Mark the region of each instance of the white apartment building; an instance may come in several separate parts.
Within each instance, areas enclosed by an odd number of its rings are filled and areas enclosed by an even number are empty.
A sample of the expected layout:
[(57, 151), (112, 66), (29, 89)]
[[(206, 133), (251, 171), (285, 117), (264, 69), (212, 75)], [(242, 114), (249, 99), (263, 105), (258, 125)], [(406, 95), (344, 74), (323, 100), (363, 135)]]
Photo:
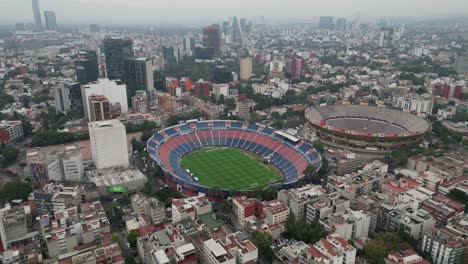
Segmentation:
[(227, 84), (213, 84), (213, 94), (215, 95), (216, 99), (220, 99), (218, 98), (222, 95), (226, 98), (229, 94), (229, 85)]
[(94, 122), (88, 124), (93, 161), (98, 169), (108, 168), (117, 166), (127, 168), (129, 165), (128, 150), (125, 126), (118, 120), (109, 120)]
[(125, 84), (118, 80), (100, 79), (96, 82), (90, 83), (81, 86), (82, 98), (83, 105), (85, 116), (89, 118), (91, 116), (90, 111), (88, 100), (89, 96), (94, 95), (101, 95), (106, 97), (111, 105), (119, 104), (121, 109), (122, 113), (128, 113), (127, 89)]

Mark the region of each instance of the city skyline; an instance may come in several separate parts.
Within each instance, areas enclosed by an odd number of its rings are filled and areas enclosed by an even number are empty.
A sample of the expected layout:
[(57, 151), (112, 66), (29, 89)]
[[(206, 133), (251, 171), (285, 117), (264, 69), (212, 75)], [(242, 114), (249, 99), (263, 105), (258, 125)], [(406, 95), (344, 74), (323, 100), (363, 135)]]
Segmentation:
[[(203, 23), (207, 21), (219, 20), (227, 16), (234, 16), (256, 18), (263, 16), (273, 21), (310, 21), (321, 15), (327, 15), (339, 17), (353, 17), (359, 10), (362, 19), (384, 17), (418, 17), (467, 15), (467, 13), (459, 10), (468, 10), (468, 2), (459, 0), (437, 1), (428, 2), (419, 0), (410, 2), (399, 0), (391, 2), (385, 1), (354, 0), (345, 2), (337, 0), (322, 2), (316, 0), (310, 1), (295, 0), (289, 1), (287, 5), (278, 1), (274, 2), (241, 0), (236, 2), (207, 0), (194, 1), (182, 0), (158, 2), (147, 0), (128, 1), (124, 0), (100, 0), (96, 1), (82, 0), (61, 1), (57, 0), (40, 0), (41, 11), (48, 10), (55, 11), (61, 23), (91, 23), (112, 24), (127, 23), (131, 24), (144, 23), (166, 23), (170, 24)], [(0, 0), (0, 23), (10, 23), (33, 22), (31, 0)], [(180, 10), (181, 6), (186, 7)]]

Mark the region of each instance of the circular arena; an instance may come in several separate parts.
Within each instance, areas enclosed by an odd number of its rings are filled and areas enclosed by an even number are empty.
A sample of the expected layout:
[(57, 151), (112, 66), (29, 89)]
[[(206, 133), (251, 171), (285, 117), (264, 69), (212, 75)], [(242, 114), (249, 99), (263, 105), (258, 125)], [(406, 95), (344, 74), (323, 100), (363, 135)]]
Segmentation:
[(155, 133), (147, 142), (148, 155), (165, 171), (167, 183), (185, 194), (193, 196), (202, 193), (208, 194), (210, 189), (219, 192), (215, 196), (229, 196), (248, 192), (255, 188), (270, 184), (280, 188), (286, 188), (297, 182), (303, 175), (303, 171), (310, 163), (318, 170), (321, 165), (321, 158), (319, 153), (309, 144), (303, 140), (281, 131), (276, 131), (270, 127), (257, 124), (226, 120), (216, 120), (202, 121), (190, 120), (185, 123), (166, 128)]
[(313, 107), (306, 110), (305, 116), (309, 123), (309, 126), (324, 143), (336, 147), (342, 147), (369, 153), (388, 153), (395, 149), (399, 149), (412, 143), (420, 142), (430, 129), (430, 125), (428, 121), (410, 113), (388, 108), (375, 106), (361, 105), (340, 104), (338, 105), (329, 105)]

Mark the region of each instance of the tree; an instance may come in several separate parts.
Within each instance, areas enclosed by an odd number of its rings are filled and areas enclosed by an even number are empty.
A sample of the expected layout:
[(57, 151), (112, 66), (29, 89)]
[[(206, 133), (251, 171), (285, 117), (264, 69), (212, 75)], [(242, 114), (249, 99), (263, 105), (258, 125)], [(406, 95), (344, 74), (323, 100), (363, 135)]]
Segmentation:
[(371, 240), (366, 243), (365, 249), (364, 247), (365, 256), (374, 263), (385, 263), (384, 258), (388, 256), (388, 251), (386, 247), (384, 242), (380, 240)]
[(258, 248), (259, 253), (271, 261), (273, 256), (273, 253), (271, 248), (272, 242), (272, 238), (269, 232), (261, 232), (257, 230), (256, 230), (251, 233), (250, 238), (250, 239), (254, 245)]
[(452, 199), (461, 203), (465, 204), (465, 211), (467, 211), (468, 209), (468, 195), (464, 192), (460, 190), (456, 189), (452, 189), (447, 196)]
[(226, 99), (225, 100), (226, 109), (228, 110), (234, 110), (236, 108), (236, 104), (235, 99), (231, 98), (228, 98)]
[(127, 240), (131, 248), (135, 249), (137, 244), (137, 239), (140, 235), (138, 231), (136, 230), (132, 230), (128, 233), (127, 238)]
[(7, 105), (14, 103), (15, 101), (14, 97), (10, 95), (6, 94), (2, 92), (0, 92), (0, 110), (4, 108)]
[(264, 186), (262, 187), (258, 187), (253, 190), (253, 195), (260, 200), (267, 200), (267, 201), (271, 200), (276, 199), (278, 190), (270, 186)]
[(112, 232), (112, 242), (120, 244), (121, 242), (121, 236), (118, 232), (114, 232), (113, 234)]
[(425, 93), (428, 91), (423, 87), (419, 87), (416, 92), (417, 93), (420, 95)]
[(290, 213), (290, 214), (286, 223), (285, 230), (283, 234), (284, 238), (294, 239), (308, 243), (312, 244), (316, 242), (327, 235), (327, 233), (323, 227), (318, 221), (314, 221), (309, 223), (301, 220), (300, 221), (296, 221), (294, 214)]
[(325, 150), (325, 146), (321, 141), (317, 140), (315, 141), (314, 141), (312, 145), (313, 145), (314, 149), (318, 151), (318, 152), (322, 154), (322, 152), (323, 154)]
[(321, 177), (317, 174), (316, 168), (310, 164), (308, 164), (306, 168), (305, 168), (303, 172), (306, 183), (312, 183), (318, 185), (320, 185), (321, 181)]
[(7, 182), (4, 186), (0, 191), (0, 201), (3, 203), (8, 202), (12, 200), (18, 199), (22, 199), (23, 201), (27, 200), (29, 195), (32, 190), (32, 188), (31, 184), (19, 181), (10, 181), (12, 182)]
[(0, 149), (0, 166), (2, 167), (6, 167), (10, 165), (14, 162), (15, 162), (17, 157), (19, 153), (19, 149), (18, 151), (15, 147), (9, 146), (7, 146)]

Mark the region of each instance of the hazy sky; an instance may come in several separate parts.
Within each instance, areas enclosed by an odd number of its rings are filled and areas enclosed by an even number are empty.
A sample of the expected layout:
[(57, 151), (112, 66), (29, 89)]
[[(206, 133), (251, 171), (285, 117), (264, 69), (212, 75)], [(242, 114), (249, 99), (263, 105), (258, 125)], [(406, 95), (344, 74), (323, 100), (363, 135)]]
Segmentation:
[[(251, 18), (255, 18), (262, 15), (269, 19), (299, 18), (303, 20), (311, 19), (315, 16), (324, 15), (351, 17), (359, 10), (363, 18), (368, 17), (390, 16), (394, 17), (407, 16), (430, 16), (468, 13), (468, 0), (39, 0), (41, 10), (52, 10), (56, 12), (58, 23), (104, 23), (108, 24), (117, 23), (158, 23), (165, 22), (170, 23), (194, 21), (218, 21), (225, 17), (237, 15)], [(31, 0), (0, 0), (0, 22), (14, 23), (19, 22), (33, 22)]]

